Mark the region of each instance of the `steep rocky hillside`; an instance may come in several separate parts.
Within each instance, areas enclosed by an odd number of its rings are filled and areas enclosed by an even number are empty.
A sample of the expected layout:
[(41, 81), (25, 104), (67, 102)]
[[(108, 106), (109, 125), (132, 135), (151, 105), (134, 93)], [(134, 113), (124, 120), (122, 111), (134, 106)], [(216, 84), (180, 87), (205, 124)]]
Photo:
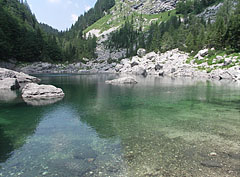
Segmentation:
[(136, 1), (134, 0), (130, 0), (128, 1), (132, 3), (131, 8), (136, 11), (145, 14), (156, 14), (167, 11), (172, 10), (176, 7), (176, 4), (178, 0), (140, 0)]
[(116, 0), (115, 5), (115, 6), (111, 8), (109, 13), (92, 25), (87, 28), (84, 32), (88, 34), (90, 33), (94, 34), (98, 37), (102, 35), (105, 35), (117, 29), (122, 25), (125, 23), (126, 19), (132, 20), (133, 18), (133, 22), (136, 29), (137, 28), (141, 25), (143, 26), (144, 30), (147, 30), (152, 22), (159, 22), (167, 21), (170, 17), (171, 15), (175, 15), (176, 11), (175, 13), (174, 6), (175, 8), (177, 0), (143, 0), (139, 1), (131, 0)]

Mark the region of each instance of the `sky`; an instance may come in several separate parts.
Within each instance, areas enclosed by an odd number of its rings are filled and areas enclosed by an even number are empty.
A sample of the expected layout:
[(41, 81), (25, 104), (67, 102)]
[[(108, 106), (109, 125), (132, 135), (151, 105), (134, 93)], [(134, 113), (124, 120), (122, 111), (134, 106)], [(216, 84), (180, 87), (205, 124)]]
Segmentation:
[(36, 17), (38, 21), (49, 25), (61, 31), (71, 27), (71, 25), (75, 23), (80, 15), (94, 6), (96, 0), (27, 0), (28, 3), (31, 9), (33, 14), (35, 14)]

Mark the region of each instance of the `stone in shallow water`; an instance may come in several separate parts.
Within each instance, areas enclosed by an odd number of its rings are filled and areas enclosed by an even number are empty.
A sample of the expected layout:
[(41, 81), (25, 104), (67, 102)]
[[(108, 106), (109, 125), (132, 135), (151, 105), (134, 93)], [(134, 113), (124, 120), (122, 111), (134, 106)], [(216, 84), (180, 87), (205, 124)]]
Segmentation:
[(62, 89), (56, 87), (51, 85), (39, 85), (34, 83), (30, 83), (25, 86), (22, 91), (22, 96), (23, 98), (34, 99), (54, 98), (60, 98), (64, 97), (64, 93), (63, 93)]
[(135, 79), (132, 77), (125, 77), (121, 78), (112, 80), (107, 80), (106, 83), (109, 84), (136, 84), (137, 83), (136, 79)]
[(240, 154), (229, 153), (228, 156), (231, 158), (240, 160)]
[(219, 162), (208, 160), (201, 162), (201, 165), (207, 167), (212, 167), (221, 168), (222, 166)]
[(64, 98), (62, 97), (58, 98), (50, 98), (40, 99), (24, 98), (23, 99), (28, 105), (37, 106), (43, 106), (56, 103), (57, 102), (62, 100)]

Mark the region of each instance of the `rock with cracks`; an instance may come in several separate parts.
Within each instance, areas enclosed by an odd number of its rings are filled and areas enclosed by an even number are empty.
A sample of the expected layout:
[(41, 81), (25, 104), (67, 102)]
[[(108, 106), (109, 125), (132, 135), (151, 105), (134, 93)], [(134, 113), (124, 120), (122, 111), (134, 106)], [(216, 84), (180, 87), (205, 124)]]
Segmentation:
[(2, 68), (0, 68), (0, 80), (2, 80), (6, 78), (13, 78), (17, 79), (18, 83), (23, 83), (38, 82), (41, 80), (37, 78), (36, 77), (25, 74), (25, 73), (13, 71), (8, 69)]
[(63, 93), (62, 89), (56, 87), (51, 85), (40, 85), (33, 83), (29, 83), (23, 88), (22, 93), (22, 97), (28, 99), (45, 99), (60, 98), (64, 97), (64, 93)]

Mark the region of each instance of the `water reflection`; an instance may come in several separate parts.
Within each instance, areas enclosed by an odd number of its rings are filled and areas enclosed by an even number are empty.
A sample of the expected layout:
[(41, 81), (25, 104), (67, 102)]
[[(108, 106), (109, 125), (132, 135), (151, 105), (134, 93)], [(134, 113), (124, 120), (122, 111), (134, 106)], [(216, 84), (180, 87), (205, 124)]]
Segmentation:
[[(1, 142), (5, 143), (1, 157), (5, 156), (2, 161), (0, 172), (5, 176), (19, 174), (19, 176), (106, 176), (203, 176), (207, 175), (214, 176), (228, 176), (230, 171), (233, 176), (239, 176), (239, 159), (231, 158), (233, 153), (235, 158), (240, 152), (240, 114), (239, 109), (240, 91), (239, 87), (231, 86), (221, 82), (216, 83), (196, 80), (161, 78), (152, 77), (144, 78), (138, 77), (139, 83), (131, 87), (106, 85), (104, 80), (116, 78), (115, 75), (97, 75), (85, 76), (74, 75), (57, 77), (47, 76), (42, 77), (42, 83), (52, 84), (63, 89), (65, 93), (65, 99), (52, 105), (36, 107), (30, 106), (24, 103), (15, 103), (1, 104), (0, 110)], [(210, 152), (215, 152), (217, 156), (210, 156)], [(12, 151), (11, 157), (5, 155)], [(217, 169), (211, 166), (220, 165)], [(7, 145), (12, 143), (12, 147)]]

